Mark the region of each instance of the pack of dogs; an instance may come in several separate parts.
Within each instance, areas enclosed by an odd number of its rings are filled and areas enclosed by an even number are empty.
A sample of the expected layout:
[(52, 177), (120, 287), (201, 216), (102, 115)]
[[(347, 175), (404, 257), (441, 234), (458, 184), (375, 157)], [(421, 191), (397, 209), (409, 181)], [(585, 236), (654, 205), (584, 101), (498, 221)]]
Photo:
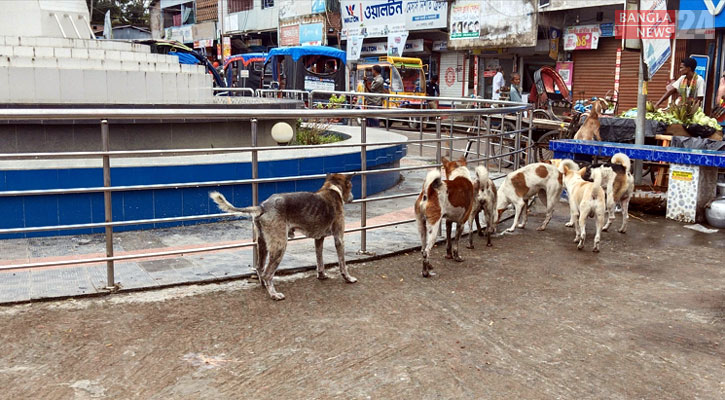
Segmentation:
[[(525, 228), (530, 200), (537, 197), (546, 208), (544, 220), (537, 230), (545, 231), (564, 189), (567, 193), (570, 211), (570, 219), (566, 226), (575, 228), (575, 244), (582, 250), (586, 237), (587, 218), (595, 219), (595, 232), (592, 251), (600, 252), (601, 232), (607, 230), (615, 218), (615, 206), (620, 205), (622, 212), (622, 223), (617, 232), (626, 233), (628, 218), (628, 207), (634, 188), (630, 159), (624, 153), (617, 153), (607, 162), (581, 166), (570, 159), (555, 159), (545, 162), (529, 164), (508, 174), (498, 189), (490, 177), (487, 168), (479, 164), (471, 174), (464, 156), (457, 160), (442, 159), (443, 170), (436, 168), (428, 171), (421, 190), (416, 199), (414, 209), (421, 245), (423, 278), (433, 276), (430, 253), (437, 240), (439, 230), (444, 219), (446, 224), (446, 258), (462, 262), (459, 250), (459, 242), (465, 226), (469, 228), (468, 248), (473, 250), (474, 220), (478, 236), (486, 236), (487, 246), (491, 247), (491, 235), (495, 232), (503, 212), (512, 207), (514, 212), (513, 224), (501, 234)], [(210, 197), (222, 211), (251, 216), (257, 238), (258, 264), (257, 275), (272, 299), (283, 300), (285, 295), (275, 290), (273, 277), (284, 255), (288, 240), (298, 231), (310, 238), (314, 238), (318, 279), (327, 279), (322, 255), (324, 238), (331, 235), (334, 239), (341, 275), (346, 282), (354, 283), (358, 280), (349, 274), (344, 257), (344, 204), (353, 201), (351, 175), (347, 174), (329, 174), (318, 192), (302, 192), (275, 194), (257, 206), (238, 208), (229, 203), (219, 192), (210, 192)], [(480, 221), (481, 213), (486, 225), (482, 228)], [(454, 223), (456, 227), (455, 236), (452, 231)]]

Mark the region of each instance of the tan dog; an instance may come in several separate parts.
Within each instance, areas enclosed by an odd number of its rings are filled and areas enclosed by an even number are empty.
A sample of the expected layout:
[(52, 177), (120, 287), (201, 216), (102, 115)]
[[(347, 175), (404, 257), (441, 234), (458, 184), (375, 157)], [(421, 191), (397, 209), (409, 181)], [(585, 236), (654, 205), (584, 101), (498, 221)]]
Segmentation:
[(621, 233), (626, 233), (628, 218), (628, 206), (633, 194), (634, 188), (634, 180), (630, 170), (631, 166), (631, 162), (628, 156), (623, 153), (617, 153), (611, 158), (610, 163), (600, 164), (594, 164), (588, 169), (582, 177), (586, 180), (591, 181), (600, 180), (602, 187), (606, 190), (607, 200), (606, 198), (608, 219), (602, 230), (607, 231), (609, 227), (615, 218), (615, 205), (620, 203), (622, 210), (622, 225), (617, 231)]
[(602, 111), (607, 104), (604, 100), (597, 100), (593, 105), (588, 117), (586, 120), (574, 136), (574, 139), (585, 140), (591, 140), (596, 139), (597, 141), (601, 141), (600, 130), (600, 124), (599, 117)]
[(469, 221), (469, 243), (468, 248), (473, 250), (473, 222), (475, 219), (478, 235), (483, 236), (479, 218), (480, 211), (483, 211), (486, 224), (487, 246), (492, 246), (491, 241), (491, 234), (496, 232), (496, 219), (497, 215), (495, 210), (497, 199), (497, 189), (494, 183), (489, 177), (489, 172), (483, 165), (476, 167), (475, 172), (476, 178), (473, 183), (473, 188), (475, 196), (473, 209)]
[(601, 181), (597, 180), (590, 182), (583, 180), (582, 175), (587, 171), (586, 167), (578, 171), (570, 167), (574, 162), (570, 160), (564, 160), (560, 166), (564, 175), (564, 182), (568, 194), (571, 218), (574, 222), (575, 232), (575, 237), (574, 242), (577, 243), (577, 248), (582, 250), (586, 236), (586, 222), (588, 217), (595, 217), (596, 227), (593, 250), (595, 252), (599, 252), (602, 227), (604, 223), (604, 215), (606, 208), (604, 191), (601, 186)]
[(505, 232), (513, 232), (517, 226), (518, 221), (523, 212), (523, 219), (518, 227), (523, 229), (527, 221), (527, 201), (535, 195), (546, 205), (547, 209), (545, 218), (538, 230), (545, 230), (552, 216), (554, 208), (563, 190), (562, 175), (556, 167), (548, 163), (532, 163), (508, 174), (505, 180), (498, 190), (497, 205), (497, 223), (500, 219), (501, 214), (505, 211), (509, 204), (513, 204), (515, 211), (513, 225)]
[[(254, 228), (258, 236), (258, 259), (259, 267), (257, 274), (273, 300), (284, 300), (284, 295), (276, 291), (273, 282), (273, 277), (285, 253), (288, 237), (294, 229), (300, 231), (308, 237), (315, 239), (315, 245), (317, 265), (317, 277), (321, 280), (329, 278), (325, 273), (322, 255), (324, 238), (329, 235), (333, 235), (341, 273), (346, 282), (354, 283), (358, 280), (349, 274), (344, 257), (344, 235), (345, 225), (343, 205), (352, 201), (352, 184), (350, 175), (328, 174), (322, 187), (316, 192), (302, 192), (274, 194), (258, 206), (239, 208), (233, 206), (219, 192), (210, 192), (210, 196), (223, 212), (247, 214), (253, 216)], [(269, 261), (265, 267), (266, 256), (269, 255)]]
[[(458, 255), (458, 244), (464, 225), (468, 220), (472, 212), (474, 200), (474, 194), (469, 172), (465, 165), (465, 158), (461, 163), (451, 162), (444, 158), (443, 163), (448, 179), (443, 180), (438, 169), (432, 170), (427, 174), (424, 184), (415, 204), (415, 213), (422, 245), (423, 265), (422, 274), (425, 278), (435, 274), (431, 272), (433, 268), (429, 261), (430, 250), (435, 243), (438, 230), (442, 219), (446, 217), (447, 245), (447, 251), (446, 258), (452, 258), (459, 262), (464, 260)], [(451, 240), (451, 230), (454, 221), (457, 225), (455, 243), (456, 248), (452, 249)]]

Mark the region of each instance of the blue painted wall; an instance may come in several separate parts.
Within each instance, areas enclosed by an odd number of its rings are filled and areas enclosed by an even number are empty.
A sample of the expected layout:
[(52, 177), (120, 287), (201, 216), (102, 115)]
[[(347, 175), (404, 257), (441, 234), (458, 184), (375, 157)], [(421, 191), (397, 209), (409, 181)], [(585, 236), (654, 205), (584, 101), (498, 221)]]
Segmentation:
[[(217, 187), (116, 192), (112, 196), (113, 221), (122, 221), (210, 214), (220, 212), (208, 196), (208, 191), (217, 190), (236, 206), (251, 206), (251, 185), (233, 185)], [(0, 229), (104, 222), (103, 193), (85, 194), (40, 196), (0, 197)], [(160, 184), (251, 179), (251, 163), (203, 164), (202, 165), (111, 168), (111, 181), (113, 186)], [(81, 169), (15, 170), (0, 171), (0, 191), (100, 187), (103, 183), (102, 170), (97, 168)], [(352, 153), (332, 156), (259, 162), (259, 178), (295, 176), (354, 171), (360, 170), (360, 153)], [(324, 181), (320, 179), (259, 184), (259, 202), (276, 193), (298, 191), (317, 191)], [(399, 145), (367, 151), (367, 169), (382, 169), (391, 167), (406, 154), (405, 146)], [(371, 195), (394, 186), (400, 180), (398, 171), (367, 176), (367, 193)], [(41, 232), (22, 235), (0, 235), (0, 239), (37, 236), (50, 236), (104, 232), (103, 228)], [(178, 226), (182, 223), (158, 223), (117, 227), (113, 231), (123, 231)], [(361, 177), (356, 175), (353, 179), (353, 195), (359, 199), (361, 191)], [(187, 225), (210, 221), (183, 222)]]

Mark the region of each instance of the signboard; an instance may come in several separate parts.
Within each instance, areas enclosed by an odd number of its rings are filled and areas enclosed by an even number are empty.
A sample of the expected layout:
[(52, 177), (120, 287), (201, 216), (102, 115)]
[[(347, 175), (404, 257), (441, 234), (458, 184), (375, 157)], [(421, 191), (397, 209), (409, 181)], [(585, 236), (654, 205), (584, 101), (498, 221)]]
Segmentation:
[[(650, 37), (642, 38), (642, 46), (643, 58), (648, 70), (648, 80), (650, 80), (671, 55), (671, 42), (669, 38), (658, 38), (654, 38)], [(667, 15), (667, 0), (640, 0), (640, 13), (644, 13), (645, 22), (649, 16)], [(659, 18), (653, 18), (656, 20)]]
[(202, 48), (213, 47), (213, 40), (207, 39), (201, 39), (203, 40), (198, 40), (193, 42), (193, 47), (196, 48)]
[(335, 83), (333, 79), (327, 78), (323, 78), (312, 76), (305, 76), (304, 89), (309, 91), (314, 90), (324, 90), (335, 91)]
[[(361, 52), (364, 55), (387, 55), (388, 43), (386, 42), (375, 42), (373, 43), (366, 43), (362, 45)], [(405, 53), (422, 52), (425, 50), (424, 45), (424, 39), (415, 39), (406, 41), (404, 51)], [(352, 38), (347, 39), (352, 41)]]
[(406, 28), (409, 30), (437, 28), (444, 28), (447, 26), (448, 4), (446, 1), (431, 0), (404, 0), (403, 6), (406, 22)]
[(311, 11), (311, 13), (322, 13), (326, 11), (326, 0), (312, 0)]
[(343, 28), (341, 33), (343, 40), (352, 35), (360, 35), (366, 37), (387, 37), (389, 33), (405, 31), (405, 17), (403, 9), (403, 0), (341, 0), (341, 16)]
[(477, 3), (456, 3), (451, 8), (450, 39), (479, 38), (480, 34), (481, 4)]
[(324, 13), (326, 10), (326, 0), (278, 0), (278, 15), (280, 20), (281, 20), (314, 14)]
[(534, 47), (537, 42), (538, 25), (537, 20), (537, 0), (488, 0), (466, 1), (458, 0), (450, 6), (451, 22), (449, 29), (451, 33), (455, 27), (457, 31), (459, 26), (453, 26), (453, 19), (461, 20), (453, 13), (454, 7), (469, 5), (477, 6), (479, 10), (478, 20), (481, 24), (477, 27), (474, 20), (473, 26), (470, 30), (479, 32), (472, 37), (461, 37), (469, 31), (461, 24), (462, 34), (457, 34), (457, 40), (450, 40), (447, 47), (452, 50), (470, 50), (490, 48), (505, 48)]
[(346, 53), (347, 53), (346, 57), (348, 61), (354, 61), (359, 59), (361, 55), (363, 46), (363, 42), (364, 38), (361, 36), (352, 36), (348, 38), (346, 46)]
[[(702, 55), (692, 54), (691, 57), (697, 62), (697, 66), (694, 72), (699, 75), (703, 78), (705, 82), (707, 82), (708, 76), (710, 57), (706, 55)], [(704, 98), (707, 98), (707, 85), (705, 85), (705, 91)], [(725, 1), (722, 2), (725, 3)]]
[(434, 41), (432, 44), (432, 51), (446, 51), (447, 49), (447, 41)]
[(561, 34), (561, 30), (551, 27), (550, 30), (549, 53), (549, 57), (555, 61), (558, 57), (559, 49), (559, 45)]
[(614, 31), (614, 23), (603, 23), (601, 24), (600, 25), (600, 30), (601, 32), (600, 37), (613, 37), (615, 36)]
[(295, 46), (299, 44), (299, 39), (300, 29), (299, 25), (294, 25), (284, 26), (280, 27), (279, 34), (279, 42), (281, 46)]
[(599, 25), (584, 25), (580, 26), (568, 27), (564, 35), (564, 49), (565, 51), (597, 49), (599, 38), (601, 34), (601, 30)]
[(714, 34), (714, 28), (720, 28), (725, 27), (725, 1), (721, 0), (680, 0), (680, 8), (677, 14), (677, 30), (712, 30)]
[(323, 23), (314, 23), (310, 24), (301, 24), (299, 27), (299, 41), (301, 45), (322, 45), (323, 35)]
[(573, 70), (574, 66), (572, 61), (565, 61), (561, 62), (556, 62), (556, 70), (562, 78), (570, 92), (572, 87), (573, 77)]
[(406, 40), (409, 32), (404, 32), (402, 33), (396, 33), (388, 35), (388, 41), (387, 46), (388, 48), (387, 55), (401, 57), (403, 54), (404, 48), (406, 44)]

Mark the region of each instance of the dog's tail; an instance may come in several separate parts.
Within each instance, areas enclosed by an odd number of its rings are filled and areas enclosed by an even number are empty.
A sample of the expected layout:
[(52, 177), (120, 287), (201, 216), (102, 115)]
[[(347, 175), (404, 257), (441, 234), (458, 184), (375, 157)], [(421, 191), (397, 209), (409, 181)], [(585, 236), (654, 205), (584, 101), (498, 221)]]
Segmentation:
[(559, 168), (558, 168), (560, 172), (564, 173), (564, 167), (566, 166), (569, 170), (574, 171), (579, 171), (580, 169), (579, 165), (577, 163), (570, 159), (564, 159), (560, 161)]
[(430, 189), (437, 189), (441, 184), (441, 173), (439, 169), (430, 170), (426, 176), (423, 186), (422, 191), (426, 196)]
[(475, 168), (475, 174), (479, 182), (483, 185), (489, 180), (489, 173), (486, 167), (482, 165), (480, 165)]
[(262, 209), (258, 206), (254, 206), (242, 208), (238, 208), (229, 203), (223, 195), (218, 192), (214, 191), (209, 193), (209, 197), (215, 202), (222, 211), (229, 213), (242, 213), (250, 215), (256, 217), (262, 214)]
[(629, 174), (631, 170), (630, 167), (631, 167), (631, 163), (630, 159), (626, 154), (622, 153), (617, 153), (612, 156), (611, 161), (612, 164), (617, 164), (621, 165), (625, 168), (627, 173)]

